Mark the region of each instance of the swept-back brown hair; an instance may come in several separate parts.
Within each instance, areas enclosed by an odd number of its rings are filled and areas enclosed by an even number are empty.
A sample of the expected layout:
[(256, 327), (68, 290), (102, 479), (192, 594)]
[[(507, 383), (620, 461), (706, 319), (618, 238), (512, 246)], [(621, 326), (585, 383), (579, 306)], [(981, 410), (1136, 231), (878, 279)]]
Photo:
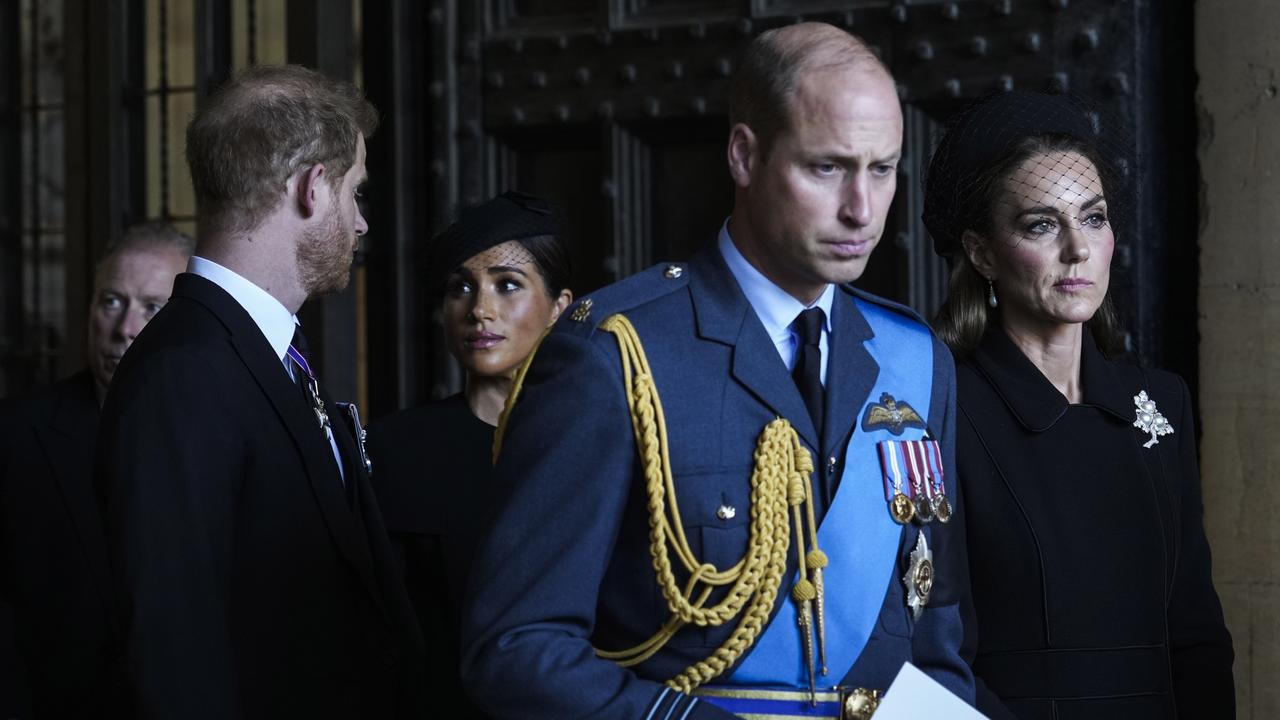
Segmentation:
[(295, 65), (249, 67), (235, 75), (213, 94), (192, 119), (187, 130), (186, 154), (198, 207), (200, 231), (236, 232), (256, 227), (276, 205), (289, 177), (300, 170), (323, 162), (330, 182), (337, 184), (356, 161), (359, 135), (370, 136), (378, 124), (377, 112), (352, 83), (329, 78), (319, 72)]
[[(970, 230), (988, 240), (994, 236), (995, 209), (1002, 193), (1006, 192), (1004, 182), (1023, 163), (1035, 156), (1056, 152), (1075, 152), (1088, 159), (1098, 172), (1106, 195), (1117, 183), (1109, 164), (1101, 161), (1092, 145), (1068, 135), (1050, 134), (1027, 137), (1015, 145), (1011, 151), (976, 178), (976, 189), (957, 224), (961, 231)], [(988, 285), (986, 279), (974, 268), (964, 248), (958, 248), (950, 257), (952, 266), (948, 296), (935, 317), (935, 330), (960, 361), (969, 356), (978, 345), (991, 322), (998, 320), (999, 308), (990, 308), (987, 302)], [(1092, 318), (1086, 323), (1098, 347), (1107, 355), (1121, 350), (1117, 318), (1109, 290)], [(1118, 213), (1110, 212), (1109, 218)]]

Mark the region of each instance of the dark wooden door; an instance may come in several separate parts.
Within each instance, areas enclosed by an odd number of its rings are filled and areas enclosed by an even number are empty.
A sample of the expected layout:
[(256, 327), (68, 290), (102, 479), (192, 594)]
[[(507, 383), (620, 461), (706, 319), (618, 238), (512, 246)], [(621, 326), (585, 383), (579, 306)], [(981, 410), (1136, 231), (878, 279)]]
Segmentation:
[[(391, 122), (422, 122), (429, 128), (418, 154), (430, 180), (398, 201), (424, 204), (411, 265), (418, 269), (426, 256), (422, 235), (440, 230), (462, 208), (510, 188), (547, 196), (569, 210), (576, 292), (586, 292), (660, 261), (683, 258), (713, 237), (733, 203), (725, 159), (727, 83), (740, 47), (763, 29), (804, 20), (822, 20), (851, 30), (876, 48), (899, 81), (906, 120), (905, 156), (888, 228), (859, 286), (911, 305), (929, 317), (945, 295), (947, 268), (932, 252), (930, 240), (920, 221), (920, 175), (942, 118), (965, 103), (995, 90), (1013, 88), (1068, 91), (1088, 96), (1106, 107), (1133, 139), (1130, 182), (1143, 186), (1136, 233), (1119, 240), (1114, 287), (1135, 348), (1158, 360), (1165, 353), (1166, 284), (1169, 272), (1187, 273), (1186, 257), (1136, 239), (1142, 234), (1168, 239), (1170, 210), (1151, 201), (1178, 162), (1151, 150), (1191, 134), (1189, 100), (1168, 83), (1166, 73), (1177, 62), (1162, 60), (1168, 47), (1189, 43), (1189, 19), (1140, 0), (970, 0), (957, 2), (857, 0), (487, 0), (483, 2), (435, 2), (425, 9), (401, 8), (396, 33), (414, 27), (427, 75), (401, 84), (423, 89), (430, 100)], [(430, 356), (428, 377), (401, 372), (400, 404), (459, 386), (456, 371), (431, 341), (432, 325), (423, 292), (401, 287), (390, 310), (419, 330), (416, 351)], [(1194, 227), (1187, 227), (1182, 241), (1194, 243)], [(413, 70), (402, 66), (397, 76), (404, 80)], [(1173, 188), (1194, 199), (1194, 188)]]

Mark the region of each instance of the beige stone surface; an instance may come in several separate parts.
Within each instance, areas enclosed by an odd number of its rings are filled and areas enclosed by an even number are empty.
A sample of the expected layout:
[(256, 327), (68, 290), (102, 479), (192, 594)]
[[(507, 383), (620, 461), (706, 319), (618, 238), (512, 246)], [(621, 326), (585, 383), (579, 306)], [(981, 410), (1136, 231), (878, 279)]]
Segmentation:
[(1238, 717), (1244, 720), (1280, 717), (1280, 522), (1280, 514), (1265, 509), (1280, 506), (1280, 338), (1280, 130), (1280, 6), (1274, 0), (1202, 0), (1196, 3), (1196, 56), (1201, 145), (1199, 149), (1202, 177), (1199, 293), (1201, 446), (1206, 529), (1214, 552), (1216, 582), (1235, 641)]

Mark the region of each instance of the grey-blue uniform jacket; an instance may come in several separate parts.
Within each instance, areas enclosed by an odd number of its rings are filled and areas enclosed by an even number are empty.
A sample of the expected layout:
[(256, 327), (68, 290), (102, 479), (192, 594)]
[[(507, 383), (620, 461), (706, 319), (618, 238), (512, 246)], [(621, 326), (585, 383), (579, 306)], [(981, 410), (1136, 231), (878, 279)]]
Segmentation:
[[(684, 627), (657, 654), (631, 669), (597, 657), (594, 648), (619, 651), (649, 638), (671, 616), (654, 577), (645, 489), (628, 411), (616, 338), (597, 325), (619, 312), (632, 322), (644, 346), (665, 413), (679, 508), (691, 548), (700, 559), (724, 570), (740, 560), (747, 548), (753, 451), (763, 428), (777, 417), (788, 418), (815, 459), (814, 496), (820, 525), (846, 466), (845, 448), (863, 417), (881, 369), (865, 346), (874, 336), (858, 305), (885, 309), (922, 326), (912, 311), (845, 286), (838, 286), (832, 312), (823, 436), (819, 438), (791, 375), (714, 244), (684, 264), (657, 266), (597, 292), (569, 309), (542, 343), (511, 417), (495, 474), (494, 515), (474, 567), (462, 633), (464, 683), (476, 701), (493, 716), (517, 718), (720, 718), (733, 716), (707, 702), (665, 688), (664, 681), (706, 657), (728, 637), (736, 621), (717, 628)], [(973, 676), (959, 654), (963, 634), (957, 604), (968, 588), (960, 504), (954, 478), (955, 381), (953, 360), (942, 342), (927, 336), (933, 379), (925, 383), (928, 429), (940, 442), (948, 492), (958, 516), (951, 523), (927, 525), (937, 575), (929, 605), (917, 619), (908, 607), (903, 577), (921, 526), (894, 527), (885, 566), (893, 575), (870, 584), (880, 608), (865, 645), (846, 673), (822, 681), (884, 690), (908, 660), (968, 702), (973, 702)], [(873, 449), (847, 461), (868, 464), (866, 475), (879, 484), (879, 461)], [(785, 581), (773, 613), (792, 601)], [(848, 600), (830, 588), (828, 607)], [(713, 682), (724, 683), (737, 668), (730, 668)], [(795, 574), (794, 550), (790, 550), (789, 578)], [(879, 512), (888, 513), (883, 497), (876, 497)], [(831, 555), (848, 549), (823, 547)]]

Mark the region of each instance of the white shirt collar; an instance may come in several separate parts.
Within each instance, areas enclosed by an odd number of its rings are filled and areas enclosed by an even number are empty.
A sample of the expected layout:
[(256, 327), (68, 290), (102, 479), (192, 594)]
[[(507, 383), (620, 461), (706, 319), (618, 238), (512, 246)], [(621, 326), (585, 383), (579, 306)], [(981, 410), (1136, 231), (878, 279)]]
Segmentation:
[(274, 297), (258, 286), (237, 273), (213, 261), (194, 255), (190, 259), (187, 270), (218, 285), (242, 306), (262, 332), (274, 352), (283, 361), (299, 320)]
[(736, 247), (729, 234), (727, 219), (720, 231), (718, 241), (719, 249), (733, 275), (773, 341), (777, 344), (790, 343), (792, 335), (790, 326), (801, 312), (809, 307), (820, 307), (825, 313), (824, 331), (831, 332), (831, 311), (834, 299), (834, 285), (829, 284), (813, 305), (806, 306), (767, 278), (748, 261)]

